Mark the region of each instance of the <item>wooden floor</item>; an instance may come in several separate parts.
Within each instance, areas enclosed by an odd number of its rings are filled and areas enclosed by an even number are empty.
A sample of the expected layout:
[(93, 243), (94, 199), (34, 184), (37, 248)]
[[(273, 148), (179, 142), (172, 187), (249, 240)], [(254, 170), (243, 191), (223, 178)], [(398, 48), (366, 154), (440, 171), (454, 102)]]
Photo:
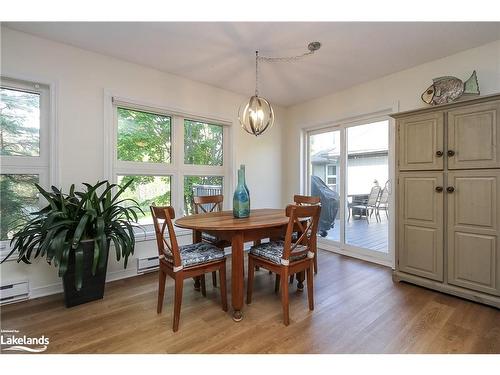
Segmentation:
[[(388, 252), (388, 243), (389, 227), (387, 219), (384, 212), (381, 212), (380, 216), (380, 220), (378, 223), (374, 215), (373, 215), (369, 222), (363, 217), (359, 218), (359, 217), (352, 218), (346, 223), (345, 230), (346, 234), (345, 236), (347, 244), (363, 248), (386, 253)], [(340, 241), (340, 222), (338, 218), (335, 222), (334, 228), (328, 231), (326, 238), (336, 241)]]
[(192, 280), (186, 281), (179, 331), (175, 334), (171, 331), (173, 284), (168, 278), (164, 311), (162, 315), (156, 315), (157, 274), (149, 274), (108, 284), (105, 299), (69, 309), (64, 308), (61, 294), (2, 307), (1, 315), (2, 329), (16, 329), (26, 336), (46, 335), (50, 340), (47, 353), (500, 353), (500, 310), (403, 283), (392, 283), (390, 270), (384, 267), (321, 251), (319, 259), (319, 272), (315, 279), (316, 310), (312, 312), (308, 311), (306, 294), (291, 289), (290, 326), (286, 327), (282, 324), (280, 300), (273, 290), (274, 278), (265, 271), (257, 271), (253, 302), (244, 308), (244, 320), (239, 323), (232, 322), (230, 313), (222, 312), (218, 291), (209, 286), (206, 299), (192, 289)]

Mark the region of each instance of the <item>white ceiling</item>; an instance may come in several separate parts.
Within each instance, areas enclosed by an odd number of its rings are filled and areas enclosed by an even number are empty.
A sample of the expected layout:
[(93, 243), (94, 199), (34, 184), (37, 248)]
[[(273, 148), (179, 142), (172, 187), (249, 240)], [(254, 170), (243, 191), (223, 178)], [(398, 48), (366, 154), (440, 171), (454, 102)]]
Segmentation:
[(467, 49), (500, 39), (500, 23), (363, 23), (359, 22), (295, 23), (264, 22), (210, 23), (179, 22), (137, 23), (111, 22), (97, 23), (14, 22), (3, 24), (8, 27), (57, 41), (151, 67), (249, 96), (254, 91), (254, 52), (259, 49), (261, 55), (282, 56), (296, 55), (306, 51), (307, 44), (311, 41), (320, 41), (323, 47), (314, 55), (292, 63), (261, 63), (260, 76), (260, 94), (274, 103), (287, 106), (318, 97), (337, 91)]

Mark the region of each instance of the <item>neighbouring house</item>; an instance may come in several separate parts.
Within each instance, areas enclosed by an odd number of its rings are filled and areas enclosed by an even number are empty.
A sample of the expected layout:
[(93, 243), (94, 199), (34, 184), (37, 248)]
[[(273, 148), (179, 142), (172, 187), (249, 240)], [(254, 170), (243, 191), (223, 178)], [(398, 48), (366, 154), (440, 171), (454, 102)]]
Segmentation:
[[(375, 181), (383, 187), (388, 178), (388, 121), (381, 122), (349, 128), (347, 135), (347, 195), (368, 194)], [(339, 177), (341, 148), (340, 135), (337, 131), (325, 134), (328, 138), (330, 147), (323, 148), (319, 139), (312, 139), (311, 150), (317, 151), (311, 154), (311, 174), (319, 177), (333, 190), (339, 192)], [(325, 137), (321, 134), (317, 136)]]

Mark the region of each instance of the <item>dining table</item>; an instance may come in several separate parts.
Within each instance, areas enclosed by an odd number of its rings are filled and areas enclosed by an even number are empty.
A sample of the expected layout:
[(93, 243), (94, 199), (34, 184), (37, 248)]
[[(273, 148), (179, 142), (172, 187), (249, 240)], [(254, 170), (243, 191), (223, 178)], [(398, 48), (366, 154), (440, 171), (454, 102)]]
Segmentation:
[[(247, 242), (253, 242), (268, 238), (272, 240), (280, 239), (285, 235), (289, 219), (286, 215), (284, 209), (252, 209), (248, 218), (235, 218), (232, 211), (224, 211), (207, 213), (185, 216), (176, 220), (174, 225), (180, 228), (189, 229), (193, 230), (193, 243), (202, 242), (202, 233), (207, 233), (221, 240), (228, 240), (231, 244), (231, 302), (233, 310), (233, 320), (237, 322), (243, 320), (244, 282), (244, 244)], [(299, 283), (304, 280), (298, 279)]]

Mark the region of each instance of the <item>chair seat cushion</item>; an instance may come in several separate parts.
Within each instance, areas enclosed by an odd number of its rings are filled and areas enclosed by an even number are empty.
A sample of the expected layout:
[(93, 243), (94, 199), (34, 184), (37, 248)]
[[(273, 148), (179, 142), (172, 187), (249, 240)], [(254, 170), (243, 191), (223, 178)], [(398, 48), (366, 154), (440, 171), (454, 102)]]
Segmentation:
[[(284, 241), (281, 240), (277, 241), (273, 241), (265, 243), (255, 246), (251, 247), (250, 253), (256, 256), (258, 256), (277, 264), (282, 264), (281, 261), (283, 255), (284, 249)], [(290, 255), (289, 260), (291, 262), (299, 260), (304, 258), (308, 255), (305, 253), (299, 255), (293, 253), (302, 252), (308, 248), (299, 244), (293, 251)]]
[(215, 243), (219, 241), (219, 239), (217, 237), (207, 233), (203, 232), (202, 233), (202, 239), (208, 242)]
[[(179, 249), (181, 258), (181, 262), (183, 267), (187, 267), (210, 262), (217, 260), (225, 258), (224, 251), (211, 244), (203, 242), (193, 244), (180, 246)], [(173, 258), (170, 252), (166, 252), (165, 255), (166, 260), (173, 263)]]

